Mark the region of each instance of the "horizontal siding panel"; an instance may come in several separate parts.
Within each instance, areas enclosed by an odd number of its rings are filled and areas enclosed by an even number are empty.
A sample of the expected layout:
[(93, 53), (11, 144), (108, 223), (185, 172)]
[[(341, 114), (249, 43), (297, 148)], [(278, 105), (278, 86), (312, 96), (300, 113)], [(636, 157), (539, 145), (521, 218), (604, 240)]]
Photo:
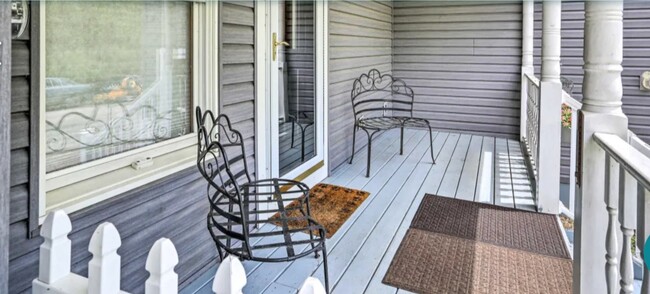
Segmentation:
[(241, 44), (254, 45), (254, 28), (249, 26), (236, 25), (230, 24), (223, 24), (221, 32), (222, 32), (222, 44)]
[(223, 46), (222, 52), (222, 56), (223, 64), (231, 64), (254, 63), (255, 56), (254, 55), (254, 47), (250, 45), (235, 45), (229, 44)]
[(252, 8), (234, 4), (230, 2), (224, 2), (222, 7), (222, 11), (221, 15), (223, 23), (229, 24), (233, 24), (249, 26), (253, 27), (255, 23), (254, 10)]
[[(476, 32), (468, 31), (435, 31), (436, 38), (457, 39), (464, 39), (468, 38), (481, 39), (521, 39), (521, 31), (519, 30), (498, 31), (481, 31), (481, 34), (477, 34)], [(399, 36), (395, 39), (404, 38), (413, 38), (432, 39), (432, 31), (408, 31), (404, 32), (400, 32)]]
[[(342, 12), (351, 15), (360, 16), (368, 20), (359, 20), (348, 22), (361, 27), (369, 27), (368, 23), (373, 20), (391, 23), (391, 13), (384, 13), (365, 7), (361, 1), (337, 1), (336, 3), (332, 2), (329, 6), (330, 12)], [(335, 20), (330, 17), (330, 22)]]
[(521, 36), (521, 5), (517, 3), (480, 5), (468, 4), (423, 2), (397, 2), (394, 11), (394, 32), (393, 69), (395, 76), (403, 79), (416, 93), (415, 115), (428, 119), (434, 128), (444, 130), (502, 137), (518, 137), (520, 108)]
[(340, 35), (345, 35), (356, 36), (369, 37), (382, 38), (385, 34), (390, 33), (390, 31), (367, 27), (361, 27), (349, 24), (341, 23), (330, 21), (329, 30), (329, 34)]
[(10, 223), (12, 224), (21, 221), (26, 220), (28, 216), (28, 199), (29, 191), (27, 185), (16, 185), (10, 189)]
[(29, 83), (27, 77), (20, 76), (18, 77), (13, 77), (11, 81), (11, 113), (20, 112), (24, 112), (29, 111), (29, 93), (30, 95)]
[(15, 40), (12, 43), (12, 58), (12, 64), (11, 68), (12, 76), (25, 76), (29, 75), (30, 68), (30, 58), (29, 41)]
[(254, 73), (255, 69), (253, 64), (224, 64), (222, 73), (220, 75), (223, 84), (231, 84), (247, 82), (254, 82)]
[(22, 148), (28, 147), (30, 134), (29, 129), (29, 116), (25, 113), (15, 113), (11, 115), (11, 143), (10, 145), (12, 150)]
[(11, 151), (11, 163), (10, 184), (12, 187), (20, 184), (24, 184), (28, 182), (29, 160), (29, 154), (28, 149), (17, 149)]

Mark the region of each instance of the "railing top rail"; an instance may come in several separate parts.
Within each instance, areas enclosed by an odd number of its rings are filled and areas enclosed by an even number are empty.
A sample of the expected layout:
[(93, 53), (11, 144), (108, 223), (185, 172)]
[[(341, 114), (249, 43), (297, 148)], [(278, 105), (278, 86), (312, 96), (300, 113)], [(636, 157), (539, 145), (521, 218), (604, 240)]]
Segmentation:
[(646, 143), (642, 140), (634, 133), (632, 131), (628, 130), (628, 142), (635, 148), (648, 157), (650, 157), (650, 145)]
[(573, 109), (581, 109), (582, 107), (582, 103), (577, 100), (565, 91), (563, 91), (563, 96), (562, 98), (563, 102)]
[(534, 84), (538, 87), (540, 86), (540, 80), (536, 77), (533, 75), (531, 75), (527, 73), (523, 74)]
[(594, 138), (597, 144), (606, 151), (606, 153), (612, 157), (646, 189), (650, 190), (650, 158), (646, 156), (627, 142), (616, 135), (603, 133), (595, 133)]

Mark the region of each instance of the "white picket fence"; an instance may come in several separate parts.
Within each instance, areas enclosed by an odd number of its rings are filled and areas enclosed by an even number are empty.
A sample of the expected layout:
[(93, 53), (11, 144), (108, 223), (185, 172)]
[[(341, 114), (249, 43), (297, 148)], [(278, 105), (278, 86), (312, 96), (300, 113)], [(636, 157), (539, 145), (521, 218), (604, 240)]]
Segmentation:
[[(116, 253), (121, 244), (121, 238), (115, 226), (108, 222), (99, 225), (93, 234), (89, 243), (88, 249), (93, 256), (88, 265), (88, 277), (83, 277), (70, 271), (71, 259), (71, 241), (67, 236), (72, 230), (71, 221), (65, 212), (58, 210), (47, 215), (40, 231), (44, 241), (40, 248), (39, 276), (32, 283), (32, 293), (37, 294), (51, 293), (58, 294), (103, 294), (128, 293), (120, 290), (121, 257)], [(155, 242), (148, 255), (145, 267), (150, 275), (145, 284), (145, 294), (173, 294), (178, 293), (178, 276), (173, 268), (180, 262), (174, 244), (168, 238), (161, 238)], [(229, 256), (222, 262), (217, 271), (213, 282), (212, 289), (216, 294), (241, 294), (247, 282), (246, 274), (243, 266), (237, 258)], [(326, 291), (318, 279), (308, 277), (299, 291), (299, 294), (325, 294)]]

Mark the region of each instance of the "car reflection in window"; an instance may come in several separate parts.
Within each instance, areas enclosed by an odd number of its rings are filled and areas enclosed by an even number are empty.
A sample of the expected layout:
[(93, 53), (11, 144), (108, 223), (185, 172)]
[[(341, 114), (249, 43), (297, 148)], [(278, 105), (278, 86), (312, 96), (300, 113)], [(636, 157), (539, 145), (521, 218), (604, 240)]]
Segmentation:
[(66, 78), (49, 77), (51, 78), (46, 78), (46, 90), (47, 102), (46, 106), (47, 110), (57, 110), (77, 107), (81, 105), (92, 103), (91, 94), (93, 89), (92, 85), (79, 83)]

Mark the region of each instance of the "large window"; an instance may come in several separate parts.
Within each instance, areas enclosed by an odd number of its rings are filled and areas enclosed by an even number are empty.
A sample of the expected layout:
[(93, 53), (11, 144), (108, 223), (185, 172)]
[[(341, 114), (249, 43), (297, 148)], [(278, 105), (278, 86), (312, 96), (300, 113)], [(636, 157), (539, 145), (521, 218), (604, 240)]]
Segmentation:
[(215, 99), (214, 94), (207, 94), (209, 87), (204, 77), (210, 65), (204, 62), (207, 54), (217, 54), (208, 45), (197, 48), (196, 44), (211, 44), (205, 41), (207, 28), (212, 22), (205, 17), (217, 13), (206, 13), (206, 3), (155, 1), (148, 2), (140, 1), (47, 1), (42, 12), (41, 71), (42, 91), (41, 120), (41, 175), (45, 186), (40, 215), (53, 208), (75, 210), (168, 174), (190, 164), (195, 151), (191, 146), (197, 141), (193, 133), (193, 110), (196, 105), (217, 105), (207, 102), (208, 96)]
[(152, 2), (52, 2), (47, 4), (46, 17), (46, 147), (46, 172), (52, 172), (190, 133), (191, 111), (190, 13), (190, 3)]

